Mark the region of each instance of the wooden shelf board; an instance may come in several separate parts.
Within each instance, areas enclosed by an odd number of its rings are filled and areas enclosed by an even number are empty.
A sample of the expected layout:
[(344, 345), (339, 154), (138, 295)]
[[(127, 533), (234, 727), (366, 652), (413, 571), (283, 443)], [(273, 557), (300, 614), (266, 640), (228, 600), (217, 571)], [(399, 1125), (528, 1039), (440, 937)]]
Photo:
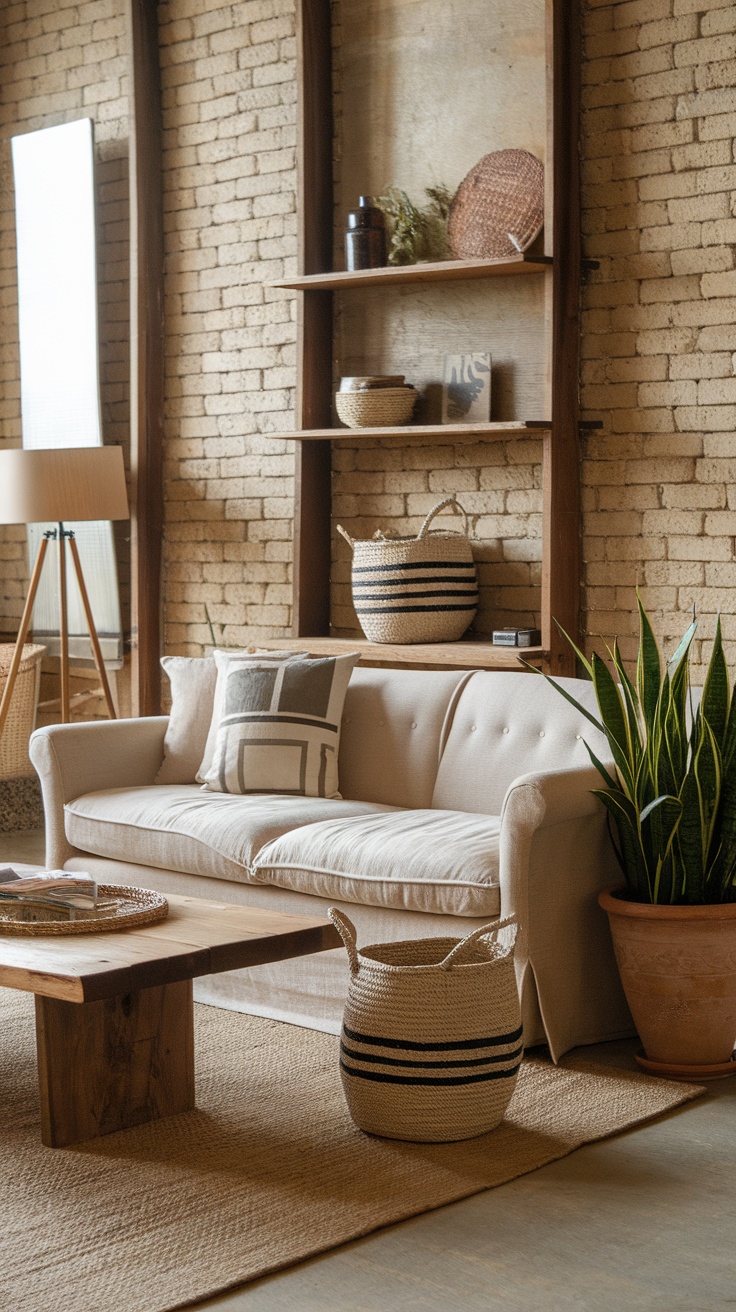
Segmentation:
[(503, 440), (511, 438), (532, 437), (542, 432), (551, 431), (551, 421), (496, 422), (475, 424), (447, 424), (388, 426), (369, 428), (327, 428), (296, 430), (286, 433), (266, 433), (261, 435), (278, 440), (312, 441), (344, 439), (357, 440), (373, 440), (377, 438), (418, 438), (423, 440), (441, 438), (454, 442), (460, 439), (491, 440)]
[(552, 263), (551, 257), (520, 254), (502, 259), (449, 260), (404, 266), (391, 266), (348, 272), (327, 272), (296, 276), (269, 282), (270, 287), (294, 290), (338, 290), (342, 288), (368, 287), (383, 284), (403, 284), (442, 281), (456, 281), (519, 274), (533, 274), (544, 272)]
[(423, 644), (374, 644), (363, 639), (321, 636), (259, 641), (259, 646), (273, 649), (302, 651), (315, 656), (337, 655), (359, 651), (361, 664), (387, 666), (429, 666), (449, 669), (522, 670), (518, 656), (537, 664), (549, 656), (548, 651), (542, 647), (514, 648), (495, 647), (490, 642), (478, 640)]

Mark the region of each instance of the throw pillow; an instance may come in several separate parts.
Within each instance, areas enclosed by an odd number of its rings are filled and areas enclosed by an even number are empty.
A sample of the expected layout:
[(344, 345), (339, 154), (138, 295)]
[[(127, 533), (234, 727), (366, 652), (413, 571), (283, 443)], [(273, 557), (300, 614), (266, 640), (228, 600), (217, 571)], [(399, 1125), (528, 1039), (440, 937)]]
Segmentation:
[(339, 797), (337, 760), (343, 707), (350, 675), (358, 659), (357, 653), (338, 657), (316, 658), (295, 655), (279, 662), (256, 657), (247, 662), (232, 663), (225, 673), (221, 719), (217, 730), (212, 765), (205, 778), (207, 789), (233, 793), (276, 793), (329, 798)]
[(196, 781), (203, 784), (212, 768), (216, 737), (223, 712), (225, 685), (228, 671), (238, 665), (246, 664), (256, 657), (267, 662), (282, 662), (295, 656), (305, 654), (286, 651), (274, 651), (254, 647), (237, 651), (220, 649), (215, 649), (213, 654), (216, 676), (213, 698), (209, 701), (209, 721), (195, 777)]
[(217, 672), (215, 661), (212, 657), (198, 658), (173, 656), (162, 658), (161, 664), (170, 681), (171, 691), (171, 708), (164, 741), (164, 758), (155, 779), (157, 785), (193, 783), (204, 751), (212, 718)]

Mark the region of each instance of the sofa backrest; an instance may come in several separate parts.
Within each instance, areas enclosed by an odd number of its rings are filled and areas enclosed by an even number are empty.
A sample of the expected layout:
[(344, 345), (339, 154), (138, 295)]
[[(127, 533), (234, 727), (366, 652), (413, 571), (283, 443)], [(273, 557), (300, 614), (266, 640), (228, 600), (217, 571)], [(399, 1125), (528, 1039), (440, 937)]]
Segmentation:
[[(441, 756), (432, 801), (432, 807), (498, 815), (507, 789), (518, 776), (533, 772), (570, 768), (591, 763), (585, 744), (586, 738), (600, 760), (611, 760), (604, 736), (542, 678), (523, 672), (476, 672), (460, 692)], [(598, 715), (592, 683), (588, 680), (556, 679), (591, 712)]]
[[(611, 760), (604, 737), (542, 678), (522, 672), (439, 672), (357, 668), (353, 673), (345, 702), (339, 764), (340, 786), (343, 797), (404, 807), (449, 809), (498, 815), (508, 787), (518, 776), (539, 770), (563, 769), (590, 763), (584, 738), (602, 760)], [(587, 708), (597, 713), (592, 686), (588, 680), (560, 679), (560, 683)]]
[(339, 764), (340, 791), (345, 798), (405, 807), (426, 809), (431, 807), (443, 735), (459, 692), (472, 676), (465, 672), (399, 671), (383, 669), (355, 668), (347, 692), (342, 725)]

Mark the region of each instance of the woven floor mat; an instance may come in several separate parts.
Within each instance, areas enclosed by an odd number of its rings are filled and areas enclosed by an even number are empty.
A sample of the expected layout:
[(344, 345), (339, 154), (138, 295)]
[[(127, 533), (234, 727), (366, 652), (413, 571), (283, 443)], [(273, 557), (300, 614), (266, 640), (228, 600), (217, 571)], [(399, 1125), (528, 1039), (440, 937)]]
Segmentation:
[(342, 1099), (335, 1036), (205, 1006), (196, 1006), (197, 1110), (71, 1148), (49, 1149), (40, 1144), (32, 997), (0, 988), (0, 1162), (3, 1256), (0, 1307), (8, 1312), (163, 1312), (293, 1263), (389, 1224), (503, 1183), (560, 1158), (579, 1147), (655, 1117), (699, 1095), (701, 1089), (578, 1062), (558, 1068), (539, 1058), (525, 1061), (506, 1121), (495, 1132), (462, 1144), (417, 1145), (368, 1137), (353, 1126)]

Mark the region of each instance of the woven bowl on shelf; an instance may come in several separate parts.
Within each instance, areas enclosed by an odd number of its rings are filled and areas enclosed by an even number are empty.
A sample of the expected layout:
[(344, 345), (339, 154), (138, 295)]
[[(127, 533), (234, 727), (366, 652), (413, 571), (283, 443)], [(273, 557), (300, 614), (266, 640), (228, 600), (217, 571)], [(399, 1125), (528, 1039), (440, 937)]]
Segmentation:
[(398, 426), (408, 424), (411, 420), (418, 393), (413, 387), (405, 386), (393, 388), (382, 388), (352, 392), (337, 392), (335, 398), (338, 417), (348, 428), (368, 428), (386, 426)]

